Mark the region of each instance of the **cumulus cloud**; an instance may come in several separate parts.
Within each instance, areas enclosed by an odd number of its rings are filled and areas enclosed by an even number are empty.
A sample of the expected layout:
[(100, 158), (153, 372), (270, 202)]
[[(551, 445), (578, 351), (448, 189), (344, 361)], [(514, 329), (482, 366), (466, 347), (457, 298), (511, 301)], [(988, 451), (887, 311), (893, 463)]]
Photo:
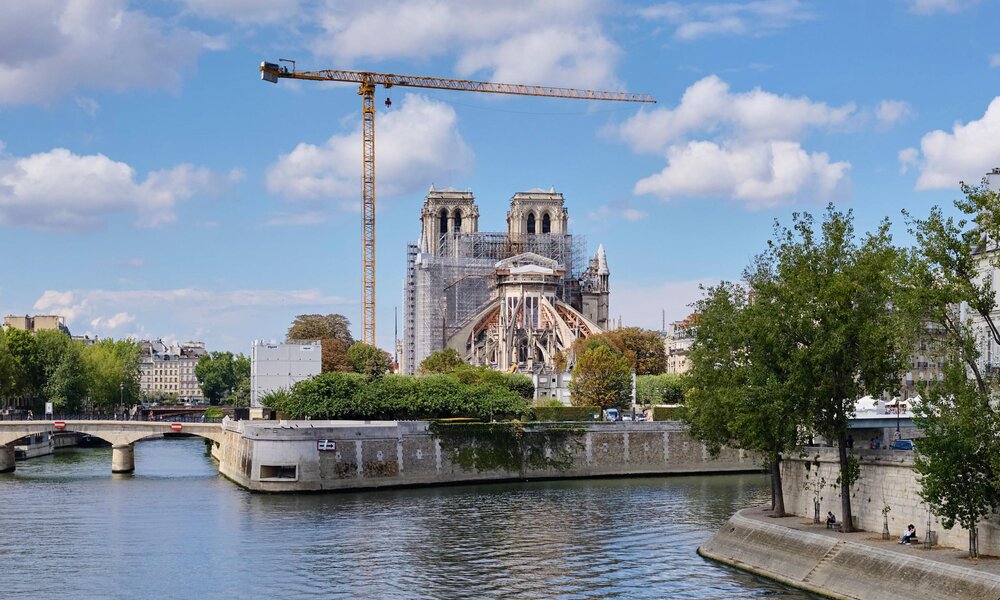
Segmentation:
[(34, 0), (5, 3), (0, 23), (0, 104), (48, 103), (77, 87), (120, 91), (134, 87), (155, 88), (174, 87), (192, 67), (201, 51), (213, 45), (210, 36), (174, 25), (129, 8), (127, 0)]
[(67, 231), (92, 230), (103, 226), (109, 215), (120, 212), (136, 213), (136, 225), (142, 227), (159, 227), (176, 221), (175, 205), (199, 193), (217, 193), (228, 184), (241, 178), (242, 174), (236, 170), (224, 175), (187, 164), (149, 173), (143, 181), (137, 181), (134, 170), (126, 163), (113, 160), (102, 154), (78, 155), (63, 147), (25, 157), (0, 156), (0, 225), (21, 226), (44, 230)]
[(135, 316), (131, 315), (126, 312), (120, 312), (108, 318), (98, 317), (90, 321), (90, 326), (96, 330), (112, 331), (135, 321)]
[(890, 126), (905, 119), (913, 117), (915, 114), (911, 106), (906, 101), (890, 100), (883, 100), (877, 106), (875, 110), (875, 116), (880, 123), (885, 126)]
[(588, 212), (588, 218), (606, 223), (608, 220), (620, 218), (631, 222), (640, 221), (646, 217), (647, 213), (632, 206), (628, 200), (621, 199), (616, 201), (606, 204), (600, 206), (596, 209)]
[(917, 190), (948, 189), (957, 187), (959, 181), (978, 182), (986, 172), (997, 165), (997, 158), (1000, 154), (1000, 97), (996, 97), (989, 105), (982, 118), (964, 124), (956, 123), (950, 132), (942, 130), (931, 131), (922, 137), (919, 151), (909, 148), (900, 152), (899, 157), (902, 168), (915, 167), (920, 173), (915, 186)]
[[(425, 187), (432, 180), (446, 180), (465, 171), (472, 163), (472, 154), (458, 131), (456, 114), (450, 106), (415, 94), (406, 94), (398, 110), (394, 109), (380, 117), (376, 140), (378, 156), (377, 187), (380, 198), (390, 197)], [(340, 201), (342, 206), (353, 207), (357, 205), (359, 193), (358, 175), (361, 143), (361, 126), (350, 133), (334, 135), (322, 145), (301, 143), (289, 153), (281, 156), (267, 171), (267, 189), (289, 200), (313, 200), (332, 199)]]
[(756, 142), (748, 144), (721, 145), (707, 141), (692, 141), (685, 145), (671, 147), (667, 152), (667, 165), (661, 172), (638, 181), (633, 189), (637, 195), (651, 194), (664, 199), (692, 196), (730, 197), (742, 201), (749, 207), (754, 209), (790, 203), (800, 199), (824, 199), (842, 193), (847, 183), (850, 166), (847, 162), (831, 162), (827, 153), (805, 151), (797, 142), (787, 141)]
[(374, 5), (366, 0), (329, 1), (317, 17), (323, 31), (313, 43), (314, 53), (342, 63), (400, 58), (425, 59), (453, 54), (457, 57), (458, 70), (465, 75), (504, 82), (572, 86), (614, 86), (613, 67), (621, 51), (604, 33), (598, 18), (602, 3), (598, 0), (549, 0), (545, 2), (518, 0), (495, 2), (488, 0), (402, 0)]
[(924, 15), (930, 15), (941, 12), (948, 13), (956, 13), (971, 7), (979, 3), (979, 0), (908, 0), (909, 10), (914, 13)]
[(616, 133), (637, 152), (656, 152), (694, 132), (726, 133), (739, 140), (754, 141), (778, 138), (797, 139), (809, 128), (827, 128), (844, 124), (856, 113), (856, 107), (852, 102), (836, 108), (802, 97), (781, 96), (758, 89), (743, 93), (732, 93), (727, 83), (714, 74), (700, 80), (686, 89), (678, 106), (674, 108), (664, 107), (641, 111), (620, 126)]
[(798, 22), (812, 20), (813, 16), (799, 0), (756, 0), (751, 2), (697, 3), (685, 4), (670, 2), (647, 7), (639, 11), (640, 16), (648, 20), (665, 22), (675, 27), (674, 37), (679, 40), (691, 41), (711, 36), (728, 35), (765, 35), (791, 26)]

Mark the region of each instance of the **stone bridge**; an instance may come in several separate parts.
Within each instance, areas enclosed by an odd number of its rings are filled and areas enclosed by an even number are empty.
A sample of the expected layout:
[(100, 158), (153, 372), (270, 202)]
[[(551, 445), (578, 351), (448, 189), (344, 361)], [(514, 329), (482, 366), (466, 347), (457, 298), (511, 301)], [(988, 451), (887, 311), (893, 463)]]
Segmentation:
[(220, 423), (172, 423), (168, 421), (141, 421), (87, 420), (41, 421), (0, 421), (0, 473), (15, 471), (14, 444), (18, 439), (37, 433), (74, 432), (81, 433), (105, 440), (112, 445), (112, 473), (128, 473), (134, 471), (134, 444), (143, 439), (177, 431), (206, 438), (221, 444), (224, 438), (223, 427)]

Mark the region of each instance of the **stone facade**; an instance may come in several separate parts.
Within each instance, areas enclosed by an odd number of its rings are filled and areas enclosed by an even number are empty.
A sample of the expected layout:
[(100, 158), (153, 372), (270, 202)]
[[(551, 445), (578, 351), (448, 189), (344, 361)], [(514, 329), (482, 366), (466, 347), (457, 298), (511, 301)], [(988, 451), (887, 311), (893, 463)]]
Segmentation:
[[(909, 523), (915, 524), (920, 538), (926, 535), (928, 510), (919, 495), (920, 487), (917, 474), (913, 469), (912, 452), (905, 451), (854, 449), (860, 464), (860, 476), (852, 490), (852, 511), (860, 529), (880, 533), (883, 529), (882, 508), (888, 505), (891, 509), (888, 515), (890, 534), (898, 538)], [(811, 518), (813, 514), (813, 492), (806, 488), (806, 484), (817, 479), (817, 461), (819, 477), (828, 483), (820, 493), (820, 514), (825, 515), (830, 510), (841, 519), (841, 508), (839, 490), (829, 486), (838, 478), (839, 470), (837, 448), (802, 448), (804, 458), (784, 458), (782, 469), (783, 486), (786, 511), (798, 515)], [(979, 547), (981, 555), (1000, 555), (1000, 520), (995, 517), (979, 523)], [(931, 529), (937, 532), (938, 544), (960, 548), (968, 548), (968, 532), (958, 526), (946, 531), (932, 514)], [(808, 472), (805, 465), (807, 461), (813, 464)]]

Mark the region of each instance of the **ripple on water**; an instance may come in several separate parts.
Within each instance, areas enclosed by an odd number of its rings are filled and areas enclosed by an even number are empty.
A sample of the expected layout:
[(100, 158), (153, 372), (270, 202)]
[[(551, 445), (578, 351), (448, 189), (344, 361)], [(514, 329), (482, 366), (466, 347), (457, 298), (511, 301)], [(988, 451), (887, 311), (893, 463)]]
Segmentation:
[(136, 474), (124, 477), (110, 476), (110, 449), (77, 449), (18, 464), (17, 474), (0, 476), (0, 588), (5, 596), (53, 597), (74, 589), (99, 598), (297, 598), (322, 595), (357, 598), (724, 598), (772, 596), (803, 599), (809, 597), (701, 559), (694, 552), (736, 508), (765, 501), (770, 484), (760, 475), (543, 482), (341, 494), (283, 496), (250, 494), (219, 477), (200, 439), (146, 441), (136, 449)]

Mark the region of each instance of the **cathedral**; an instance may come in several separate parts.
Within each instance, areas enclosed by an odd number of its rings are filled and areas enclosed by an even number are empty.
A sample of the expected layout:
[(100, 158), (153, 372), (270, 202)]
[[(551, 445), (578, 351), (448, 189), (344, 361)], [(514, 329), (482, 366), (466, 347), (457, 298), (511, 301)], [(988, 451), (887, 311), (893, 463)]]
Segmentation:
[(517, 193), (510, 199), (506, 232), (479, 232), (479, 212), (472, 193), (449, 188), (438, 190), (432, 186), (423, 204), (419, 242), (408, 244), (403, 316), (404, 326), (401, 356), (401, 371), (413, 375), (429, 353), (451, 347), (470, 364), (485, 365), (498, 370), (535, 373), (552, 372), (556, 353), (563, 352), (572, 364), (571, 346), (576, 339), (604, 332), (608, 324), (609, 272), (604, 247), (599, 246), (595, 255), (587, 260), (585, 239), (568, 233), (568, 214), (562, 193), (537, 189)]

